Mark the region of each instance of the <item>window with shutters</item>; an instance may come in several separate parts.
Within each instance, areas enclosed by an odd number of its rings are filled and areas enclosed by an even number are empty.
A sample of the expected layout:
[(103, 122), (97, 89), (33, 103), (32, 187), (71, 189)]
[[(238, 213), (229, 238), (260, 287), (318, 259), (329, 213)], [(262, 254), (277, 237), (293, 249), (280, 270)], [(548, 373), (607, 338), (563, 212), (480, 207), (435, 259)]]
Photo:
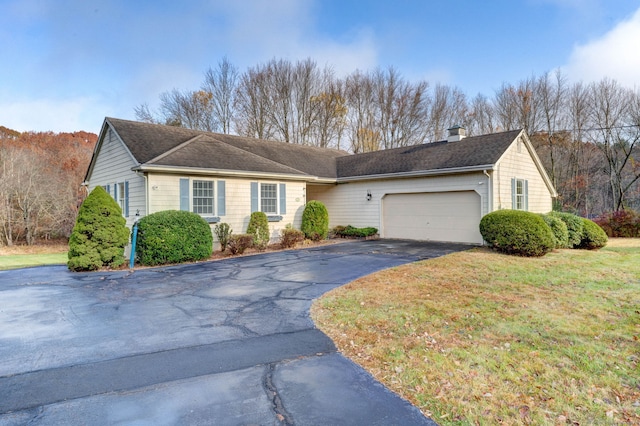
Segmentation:
[(277, 184), (267, 183), (260, 183), (260, 210), (266, 214), (277, 214), (277, 206), (278, 202), (277, 191)]
[(192, 212), (203, 215), (214, 215), (214, 182), (205, 180), (192, 180)]
[(220, 220), (220, 216), (226, 215), (226, 185), (224, 180), (208, 180), (184, 178), (179, 178), (180, 210), (193, 212), (200, 215), (210, 223), (216, 223)]
[(251, 182), (251, 212), (261, 211), (267, 214), (269, 221), (277, 221), (282, 220), (287, 210), (286, 187), (285, 183), (268, 183)]

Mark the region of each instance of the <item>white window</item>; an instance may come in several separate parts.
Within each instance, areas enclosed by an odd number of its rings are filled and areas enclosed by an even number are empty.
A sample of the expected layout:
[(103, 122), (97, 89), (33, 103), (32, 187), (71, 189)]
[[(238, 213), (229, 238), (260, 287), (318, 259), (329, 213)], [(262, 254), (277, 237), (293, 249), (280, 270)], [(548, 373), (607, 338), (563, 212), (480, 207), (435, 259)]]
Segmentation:
[(528, 210), (528, 180), (523, 179), (512, 178), (512, 208), (515, 210)]
[(278, 202), (277, 189), (277, 184), (267, 183), (260, 183), (260, 210), (267, 214), (277, 214), (277, 206)]
[(125, 184), (126, 183), (122, 182), (121, 183), (117, 183), (117, 195), (118, 199), (116, 200), (121, 208), (121, 209), (124, 215), (126, 211), (126, 197)]
[(267, 183), (251, 182), (251, 212), (255, 212), (260, 211), (265, 213), (272, 219), (278, 216), (286, 214), (287, 207), (286, 196), (286, 183)]
[(213, 215), (214, 211), (214, 182), (205, 180), (192, 180), (192, 212), (203, 215)]

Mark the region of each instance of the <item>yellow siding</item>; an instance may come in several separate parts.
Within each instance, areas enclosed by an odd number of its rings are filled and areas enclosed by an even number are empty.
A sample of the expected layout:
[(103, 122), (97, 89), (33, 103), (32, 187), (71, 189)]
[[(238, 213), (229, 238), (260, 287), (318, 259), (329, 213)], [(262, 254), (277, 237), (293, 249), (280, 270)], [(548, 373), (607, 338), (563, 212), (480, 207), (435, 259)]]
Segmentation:
[[(487, 187), (488, 178), (482, 173), (474, 173), (416, 178), (376, 180), (365, 182), (354, 182), (335, 185), (307, 185), (308, 200), (316, 199), (324, 203), (329, 211), (330, 221), (330, 227), (341, 225), (351, 225), (357, 227), (374, 226), (382, 232), (381, 213), (382, 200), (386, 194), (459, 191), (475, 191), (480, 195), (482, 214), (486, 214), (488, 206)], [(371, 201), (367, 201), (366, 196), (369, 189), (372, 195)]]
[(512, 197), (511, 182), (513, 178), (520, 179), (524, 179), (528, 181), (528, 210), (532, 212), (541, 213), (545, 213), (552, 210), (552, 195), (544, 181), (536, 165), (529, 149), (533, 148), (523, 139), (519, 142), (516, 140), (508, 149), (499, 161), (494, 175), (493, 198), (493, 210), (506, 209), (512, 209)]
[(305, 182), (297, 182), (230, 178), (211, 178), (203, 176), (196, 176), (165, 174), (149, 174), (149, 207), (150, 213), (166, 210), (180, 210), (180, 178), (187, 178), (201, 180), (225, 180), (225, 199), (226, 213), (223, 217), (218, 215), (217, 194), (217, 182), (214, 186), (214, 200), (215, 216), (220, 216), (220, 221), (229, 224), (234, 234), (246, 233), (251, 213), (251, 182), (286, 184), (286, 213), (281, 221), (269, 223), (272, 242), (276, 242), (280, 236), (280, 232), (288, 224), (292, 224), (295, 228), (300, 229), (305, 202)]

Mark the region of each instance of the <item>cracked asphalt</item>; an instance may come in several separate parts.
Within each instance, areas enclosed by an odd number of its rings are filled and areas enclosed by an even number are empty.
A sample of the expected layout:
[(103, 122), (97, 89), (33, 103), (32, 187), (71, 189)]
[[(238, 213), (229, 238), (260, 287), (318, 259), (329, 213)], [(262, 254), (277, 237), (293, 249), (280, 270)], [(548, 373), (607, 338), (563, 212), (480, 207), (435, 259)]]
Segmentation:
[(308, 314), (312, 301), (323, 293), (378, 270), (467, 249), (466, 245), (392, 240), (349, 242), (314, 248), (225, 259), (220, 261), (119, 272), (71, 273), (64, 266), (42, 267), (0, 272), (0, 425), (119, 424), (154, 425), (434, 425), (420, 411), (376, 381), (372, 376), (337, 352), (333, 342), (315, 327)]

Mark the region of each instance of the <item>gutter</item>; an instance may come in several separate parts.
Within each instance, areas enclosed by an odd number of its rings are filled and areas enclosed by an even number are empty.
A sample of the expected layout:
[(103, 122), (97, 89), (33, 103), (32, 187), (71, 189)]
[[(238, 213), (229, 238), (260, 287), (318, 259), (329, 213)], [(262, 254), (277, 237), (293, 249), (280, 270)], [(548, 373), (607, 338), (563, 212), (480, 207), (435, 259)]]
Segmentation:
[(327, 178), (320, 178), (309, 175), (295, 175), (283, 173), (250, 172), (233, 170), (194, 168), (190, 167), (170, 166), (140, 165), (131, 169), (133, 172), (151, 172), (175, 174), (207, 175), (210, 176), (231, 176), (236, 177), (259, 178), (281, 179), (305, 181), (326, 181), (334, 184), (335, 179)]
[(486, 175), (488, 180), (487, 184), (488, 186), (488, 199), (487, 214), (493, 211), (493, 197), (492, 199), (493, 194), (491, 176), (486, 169), (484, 170), (483, 171), (484, 175)]
[(495, 164), (486, 164), (488, 165), (469, 166), (444, 169), (428, 170), (382, 174), (355, 176), (338, 178), (336, 183), (343, 183), (364, 180), (384, 179), (403, 178), (430, 176), (444, 175), (464, 173), (475, 172), (486, 172), (488, 170), (493, 170)]

